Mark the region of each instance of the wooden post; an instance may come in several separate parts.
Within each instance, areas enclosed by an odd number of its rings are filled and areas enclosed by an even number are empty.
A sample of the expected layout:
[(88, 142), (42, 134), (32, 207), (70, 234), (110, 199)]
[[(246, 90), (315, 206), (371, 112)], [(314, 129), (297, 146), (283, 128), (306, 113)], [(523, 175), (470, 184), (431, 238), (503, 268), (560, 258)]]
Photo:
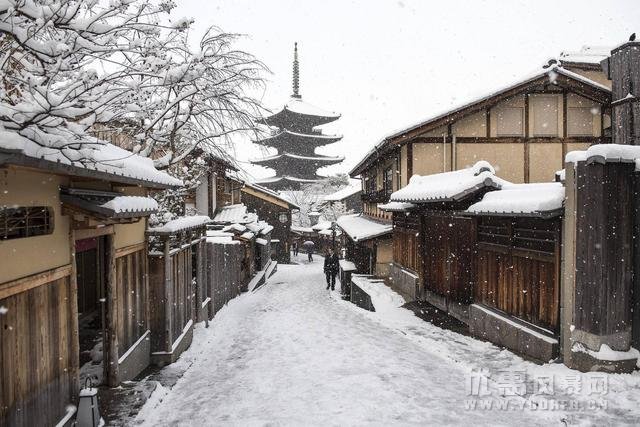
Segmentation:
[(69, 358), (71, 362), (71, 376), (73, 383), (71, 388), (74, 398), (78, 396), (80, 384), (79, 383), (79, 332), (78, 309), (78, 303), (77, 270), (75, 244), (75, 233), (72, 228), (69, 234), (71, 265), (71, 273), (69, 278), (71, 315), (71, 334), (70, 338), (71, 342), (71, 354)]
[(107, 278), (106, 285), (107, 301), (106, 316), (107, 324), (106, 326), (107, 330), (106, 357), (103, 359), (106, 366), (108, 386), (115, 387), (119, 384), (119, 366), (118, 362), (119, 356), (118, 352), (119, 346), (117, 332), (118, 328), (117, 319), (117, 301), (116, 261), (115, 240), (114, 235), (109, 235), (106, 237), (107, 243)]
[(163, 237), (164, 249), (164, 273), (165, 281), (164, 285), (165, 287), (164, 291), (165, 325), (165, 351), (171, 351), (173, 340), (172, 333), (173, 329), (172, 306), (174, 301), (173, 290), (173, 284), (172, 265), (170, 253), (170, 237)]

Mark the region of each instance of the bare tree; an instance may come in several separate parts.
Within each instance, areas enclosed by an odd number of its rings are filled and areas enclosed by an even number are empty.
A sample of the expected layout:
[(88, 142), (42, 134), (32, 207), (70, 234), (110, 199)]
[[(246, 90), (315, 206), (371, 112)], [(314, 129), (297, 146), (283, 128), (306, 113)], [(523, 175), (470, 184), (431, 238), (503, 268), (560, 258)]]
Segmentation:
[(0, 93), (0, 125), (4, 131), (13, 132), (29, 142), (41, 147), (57, 149), (72, 161), (83, 161), (83, 150), (100, 143), (88, 132), (95, 123), (108, 121), (111, 117), (113, 103), (135, 92), (137, 88), (133, 82), (145, 82), (155, 78), (159, 70), (167, 64), (167, 47), (173, 43), (184, 28), (160, 24), (160, 17), (167, 14), (175, 5), (171, 0), (155, 4), (149, 1), (125, 0), (102, 2), (94, 0), (7, 0), (0, 3), (0, 43), (2, 47)]

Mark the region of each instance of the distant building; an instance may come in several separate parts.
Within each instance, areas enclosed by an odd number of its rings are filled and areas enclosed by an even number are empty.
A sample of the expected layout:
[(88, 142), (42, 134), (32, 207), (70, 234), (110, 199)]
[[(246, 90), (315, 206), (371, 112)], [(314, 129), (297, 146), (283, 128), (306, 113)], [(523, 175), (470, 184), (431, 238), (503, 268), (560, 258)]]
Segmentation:
[(340, 208), (347, 212), (354, 213), (358, 213), (362, 212), (362, 191), (361, 182), (352, 183), (334, 193), (324, 196), (324, 203), (325, 209), (331, 210)]
[(314, 183), (325, 178), (317, 174), (317, 169), (341, 162), (344, 158), (319, 155), (315, 153), (315, 148), (338, 141), (343, 137), (338, 135), (325, 135), (316, 127), (335, 121), (341, 116), (337, 113), (326, 111), (305, 102), (299, 93), (299, 69), (298, 68), (297, 43), (294, 52), (293, 75), (293, 93), (290, 100), (279, 112), (263, 119), (267, 125), (277, 128), (272, 135), (256, 142), (277, 149), (278, 153), (264, 158), (253, 160), (252, 163), (276, 170), (276, 176), (257, 181), (258, 184), (277, 190), (299, 190), (302, 185)]

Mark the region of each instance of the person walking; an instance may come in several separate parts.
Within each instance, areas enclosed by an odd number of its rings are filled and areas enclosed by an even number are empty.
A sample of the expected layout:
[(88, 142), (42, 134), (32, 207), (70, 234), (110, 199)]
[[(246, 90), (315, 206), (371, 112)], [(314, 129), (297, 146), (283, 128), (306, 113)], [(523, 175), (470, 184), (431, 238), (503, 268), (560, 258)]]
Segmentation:
[(299, 252), (299, 245), (297, 241), (294, 241), (293, 246), (293, 252), (295, 257), (297, 257)]
[(307, 245), (308, 262), (313, 262), (313, 257), (314, 245)]
[(339, 268), (339, 259), (333, 248), (329, 249), (329, 254), (325, 257), (324, 264), (324, 270), (326, 277), (327, 285), (327, 289), (335, 290), (336, 275), (338, 274)]

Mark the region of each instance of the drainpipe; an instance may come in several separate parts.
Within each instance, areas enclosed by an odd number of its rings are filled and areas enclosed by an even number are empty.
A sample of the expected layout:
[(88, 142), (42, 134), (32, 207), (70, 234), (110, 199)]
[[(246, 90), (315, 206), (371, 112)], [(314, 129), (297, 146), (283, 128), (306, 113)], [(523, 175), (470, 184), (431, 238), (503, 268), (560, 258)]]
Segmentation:
[(447, 135), (445, 134), (443, 134), (443, 148), (442, 152), (443, 168), (443, 172), (446, 172), (446, 143)]

